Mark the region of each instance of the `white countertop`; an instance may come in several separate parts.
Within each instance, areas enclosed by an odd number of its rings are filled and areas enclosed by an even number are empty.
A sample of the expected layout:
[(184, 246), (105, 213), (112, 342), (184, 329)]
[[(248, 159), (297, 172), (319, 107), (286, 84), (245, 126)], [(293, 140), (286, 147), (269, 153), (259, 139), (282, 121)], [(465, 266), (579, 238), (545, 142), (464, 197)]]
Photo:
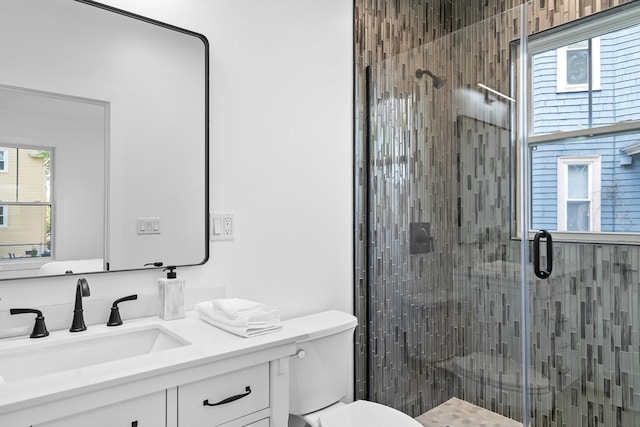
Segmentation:
[[(186, 318), (172, 321), (164, 321), (155, 316), (124, 321), (122, 326), (90, 325), (84, 332), (53, 331), (47, 338), (33, 339), (27, 337), (0, 339), (0, 371), (2, 364), (1, 351), (17, 347), (33, 346), (35, 351), (43, 351), (40, 347), (80, 336), (95, 336), (117, 330), (122, 331), (148, 326), (159, 325), (191, 343), (185, 346), (40, 376), (0, 383), (0, 416), (36, 406), (59, 403), (61, 399), (78, 398), (103, 390), (124, 386), (131, 388), (133, 384), (148, 383), (147, 389), (176, 386), (194, 379), (189, 370), (217, 362), (226, 362), (226, 368), (233, 368), (235, 361), (244, 360), (236, 363), (261, 363), (272, 358), (285, 357), (295, 352), (295, 342), (305, 338), (305, 333), (285, 325), (280, 331), (248, 338), (240, 337), (217, 328), (199, 319), (194, 312), (187, 312)], [(148, 391), (143, 386), (139, 393)], [(157, 378), (169, 378), (164, 381)]]

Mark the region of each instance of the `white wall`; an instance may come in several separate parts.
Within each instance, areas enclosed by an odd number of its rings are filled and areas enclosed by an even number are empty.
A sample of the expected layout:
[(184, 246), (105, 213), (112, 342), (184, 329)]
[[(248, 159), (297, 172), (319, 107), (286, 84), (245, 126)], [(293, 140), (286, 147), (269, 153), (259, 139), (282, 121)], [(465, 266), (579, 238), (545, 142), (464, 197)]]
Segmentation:
[[(187, 280), (187, 287), (226, 285), (228, 295), (263, 301), (270, 307), (280, 309), (283, 319), (330, 308), (352, 312), (352, 2), (347, 0), (137, 0), (110, 0), (105, 3), (205, 34), (211, 45), (211, 95), (210, 191), (212, 211), (234, 212), (236, 224), (235, 241), (211, 243), (211, 258), (206, 265), (179, 269), (178, 274)], [(6, 318), (6, 310), (16, 306), (45, 307), (60, 304), (72, 304), (75, 287), (74, 277), (0, 281), (0, 321)], [(142, 294), (155, 292), (158, 271), (87, 275), (94, 299), (110, 299), (136, 292)], [(106, 321), (108, 313), (93, 313), (86, 309), (87, 323)]]

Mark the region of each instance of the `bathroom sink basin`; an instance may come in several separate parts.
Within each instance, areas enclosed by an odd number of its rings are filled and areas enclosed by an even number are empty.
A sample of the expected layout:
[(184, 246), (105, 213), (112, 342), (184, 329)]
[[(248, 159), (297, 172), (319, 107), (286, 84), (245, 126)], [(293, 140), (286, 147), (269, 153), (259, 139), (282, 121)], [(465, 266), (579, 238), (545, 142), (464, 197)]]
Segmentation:
[(184, 346), (190, 343), (157, 324), (133, 329), (103, 332), (91, 335), (66, 336), (60, 339), (48, 341), (51, 337), (43, 339), (43, 341), (29, 340), (22, 345), (14, 346), (0, 344), (0, 382), (11, 382), (99, 364), (157, 352)]

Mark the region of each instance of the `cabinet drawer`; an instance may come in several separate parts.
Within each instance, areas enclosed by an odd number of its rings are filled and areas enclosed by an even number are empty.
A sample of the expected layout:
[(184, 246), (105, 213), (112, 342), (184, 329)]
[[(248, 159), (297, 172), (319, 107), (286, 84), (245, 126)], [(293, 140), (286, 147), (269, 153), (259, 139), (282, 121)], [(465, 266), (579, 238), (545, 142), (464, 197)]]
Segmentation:
[(205, 379), (178, 387), (178, 425), (193, 427), (210, 427), (218, 425), (268, 407), (269, 403), (269, 364), (264, 364), (222, 375)]
[(54, 421), (40, 424), (34, 427), (84, 427), (88, 426), (95, 427), (156, 427), (165, 425), (165, 417), (166, 397), (165, 390), (148, 395), (126, 401), (94, 409)]

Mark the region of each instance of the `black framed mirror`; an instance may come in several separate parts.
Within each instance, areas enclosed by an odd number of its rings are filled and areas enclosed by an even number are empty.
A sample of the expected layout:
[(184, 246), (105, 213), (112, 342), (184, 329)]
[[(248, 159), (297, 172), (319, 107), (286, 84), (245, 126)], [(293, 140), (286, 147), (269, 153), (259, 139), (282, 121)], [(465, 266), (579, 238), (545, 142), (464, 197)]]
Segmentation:
[(209, 255), (208, 234), (209, 44), (203, 35), (88, 0), (0, 0), (0, 280), (57, 275), (142, 269), (162, 265), (194, 265), (206, 262)]

